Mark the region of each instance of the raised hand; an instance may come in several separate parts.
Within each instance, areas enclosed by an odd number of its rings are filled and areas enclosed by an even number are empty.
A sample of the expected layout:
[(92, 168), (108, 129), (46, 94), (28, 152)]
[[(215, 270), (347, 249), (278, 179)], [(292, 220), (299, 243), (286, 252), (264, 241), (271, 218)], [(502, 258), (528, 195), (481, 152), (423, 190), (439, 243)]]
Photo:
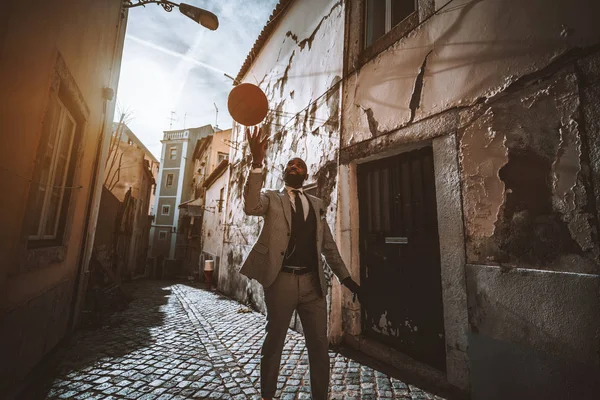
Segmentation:
[(246, 128), (246, 137), (248, 141), (250, 147), (250, 151), (252, 155), (252, 163), (258, 165), (263, 163), (265, 156), (267, 144), (267, 137), (261, 140), (262, 132), (258, 127), (254, 127), (252, 133), (250, 132), (250, 128)]

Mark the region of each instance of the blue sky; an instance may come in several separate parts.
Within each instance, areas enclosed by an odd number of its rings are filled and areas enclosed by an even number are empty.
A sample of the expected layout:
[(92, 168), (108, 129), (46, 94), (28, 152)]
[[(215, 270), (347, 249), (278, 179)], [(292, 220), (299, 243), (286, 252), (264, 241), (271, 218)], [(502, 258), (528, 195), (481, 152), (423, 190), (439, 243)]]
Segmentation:
[(186, 17), (175, 9), (169, 14), (156, 4), (130, 9), (118, 91), (116, 121), (121, 112), (127, 112), (127, 125), (153, 153), (156, 157), (160, 158), (162, 131), (168, 130), (171, 124), (171, 111), (175, 111), (172, 129), (201, 126), (207, 124), (215, 125), (215, 102), (219, 110), (218, 126), (223, 129), (230, 128), (232, 123), (226, 106), (228, 94), (232, 87), (232, 81), (224, 76), (224, 72), (235, 77), (278, 0), (187, 0), (189, 4), (209, 10), (218, 15), (220, 26), (216, 31), (209, 31)]

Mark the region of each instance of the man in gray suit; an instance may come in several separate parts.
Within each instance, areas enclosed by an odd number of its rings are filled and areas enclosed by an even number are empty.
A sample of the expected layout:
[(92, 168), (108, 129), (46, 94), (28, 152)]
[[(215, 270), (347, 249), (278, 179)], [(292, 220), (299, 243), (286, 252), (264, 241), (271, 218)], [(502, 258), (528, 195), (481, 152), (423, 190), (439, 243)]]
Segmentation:
[(252, 167), (244, 188), (244, 210), (247, 215), (263, 216), (264, 224), (258, 239), (242, 266), (240, 272), (251, 279), (256, 279), (264, 288), (267, 316), (266, 335), (261, 354), (261, 394), (264, 399), (271, 399), (275, 394), (284, 342), (293, 311), (297, 310), (304, 332), (309, 357), (312, 397), (316, 400), (326, 400), (329, 384), (329, 363), (327, 329), (326, 285), (321, 254), (325, 256), (327, 263), (343, 284), (355, 294), (359, 294), (360, 288), (352, 279), (341, 258), (325, 217), (325, 207), (322, 200), (304, 193), (301, 187), (308, 176), (306, 164), (299, 157), (289, 160), (284, 172), (285, 187), (280, 190), (262, 190), (263, 166), (267, 138), (261, 140), (259, 130), (255, 127), (252, 135), (247, 128), (246, 133), (253, 159)]

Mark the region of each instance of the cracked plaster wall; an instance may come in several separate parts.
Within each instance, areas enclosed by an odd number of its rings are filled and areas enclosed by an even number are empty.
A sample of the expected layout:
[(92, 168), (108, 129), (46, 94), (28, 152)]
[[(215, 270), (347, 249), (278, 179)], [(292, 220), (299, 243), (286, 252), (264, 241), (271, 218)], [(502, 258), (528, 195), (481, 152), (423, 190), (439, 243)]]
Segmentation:
[[(461, 112), (462, 127), (459, 131), (459, 158), (461, 167), (463, 203), (466, 230), (467, 280), (470, 328), (468, 353), (471, 364), (472, 397), (490, 399), (501, 390), (508, 399), (522, 394), (526, 398), (562, 398), (575, 386), (580, 393), (597, 393), (598, 383), (587, 378), (600, 373), (600, 321), (597, 311), (600, 304), (600, 257), (597, 208), (598, 166), (594, 161), (598, 153), (598, 128), (594, 121), (598, 115), (596, 106), (590, 107), (581, 91), (597, 96), (600, 90), (585, 84), (587, 70), (600, 55), (597, 49), (593, 56), (571, 62), (557, 71), (528, 82), (516, 90), (508, 89), (504, 96), (489, 104), (484, 104)], [(550, 379), (558, 383), (550, 390), (546, 384)], [(528, 371), (544, 371), (532, 379)], [(537, 391), (541, 386), (548, 394)], [(510, 368), (497, 367), (511, 364)]]
[(459, 147), (462, 172), (464, 208), (467, 239), (467, 257), (469, 263), (503, 265), (509, 268), (516, 266), (560, 271), (596, 274), (600, 272), (600, 253), (595, 210), (590, 202), (593, 197), (593, 188), (582, 148), (582, 133), (579, 126), (580, 116), (580, 104), (577, 77), (570, 66), (551, 77), (492, 104), (479, 107), (462, 115), (473, 120), (462, 129)]
[(595, 202), (596, 215), (599, 220), (600, 218), (600, 116), (600, 52), (598, 52), (581, 60), (577, 64), (578, 77), (580, 82), (582, 114), (582, 121), (583, 129), (586, 134), (586, 140), (583, 141), (583, 147), (586, 151), (589, 168), (590, 179), (593, 184), (594, 195), (590, 203)]
[[(311, 104), (329, 88), (340, 80), (342, 73), (343, 50), (344, 9), (342, 1), (314, 2), (297, 2), (293, 3), (284, 15), (246, 74), (244, 81), (258, 84), (267, 95), (270, 111), (262, 125), (263, 132), (269, 136), (265, 165), (264, 188), (279, 188), (283, 186), (282, 171), (289, 158), (297, 156), (305, 159), (309, 172), (309, 184), (316, 184), (316, 194), (328, 204), (327, 222), (334, 228), (337, 204), (337, 163), (339, 144), (341, 85), (336, 86), (328, 94)], [(261, 218), (245, 216), (242, 207), (242, 192), (251, 158), (243, 133), (243, 128), (236, 124), (231, 137), (236, 147), (231, 151), (230, 183), (226, 216), (223, 253), (219, 286), (224, 292), (260, 310), (265, 311), (262, 287), (255, 281), (250, 281), (237, 272), (259, 234), (262, 223)]]
[[(506, 3), (487, 0), (456, 0), (383, 52), (349, 75), (344, 90), (344, 98), (342, 148), (346, 147), (401, 128), (413, 121), (418, 121), (452, 108), (468, 106), (499, 93), (520, 77), (544, 67), (570, 48), (587, 46), (597, 43), (600, 36), (594, 16), (600, 11), (600, 3), (588, 0), (546, 2), (541, 0), (513, 3), (507, 8)], [(439, 10), (447, 1), (436, 1), (435, 9)], [(348, 60), (352, 71), (357, 60)]]
[[(468, 380), (473, 398), (495, 398), (490, 393), (519, 393), (514, 389), (528, 385), (534, 389), (544, 386), (549, 379), (566, 379), (575, 359), (597, 374), (600, 350), (600, 326), (597, 319), (599, 259), (598, 218), (600, 207), (600, 84), (600, 34), (594, 17), (600, 10), (600, 4), (589, 0), (548, 2), (540, 0), (512, 3), (479, 0), (454, 2), (364, 65), (359, 65), (359, 41), (350, 33), (348, 67), (342, 98), (342, 119), (341, 162), (352, 167), (354, 161), (376, 159), (392, 151), (457, 132), (462, 201), (465, 231), (468, 331), (462, 334), (471, 368)], [(444, 304), (445, 313), (465, 309), (451, 301)], [(556, 366), (539, 355), (550, 354), (559, 358)], [(360, 25), (350, 11), (350, 29)], [(435, 10), (442, 8), (448, 0), (435, 0)], [(503, 382), (502, 387), (488, 383)]]

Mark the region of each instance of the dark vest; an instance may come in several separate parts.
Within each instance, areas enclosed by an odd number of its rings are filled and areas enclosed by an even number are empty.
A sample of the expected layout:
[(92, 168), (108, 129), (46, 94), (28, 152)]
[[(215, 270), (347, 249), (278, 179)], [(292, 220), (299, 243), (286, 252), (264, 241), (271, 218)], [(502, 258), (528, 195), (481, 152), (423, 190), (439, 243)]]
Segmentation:
[(317, 269), (316, 238), (316, 229), (317, 225), (316, 214), (309, 199), (309, 210), (307, 218), (305, 222), (303, 215), (299, 212), (292, 210), (292, 219), (290, 239), (288, 245), (283, 261), (283, 265), (292, 266), (306, 266), (315, 270)]

